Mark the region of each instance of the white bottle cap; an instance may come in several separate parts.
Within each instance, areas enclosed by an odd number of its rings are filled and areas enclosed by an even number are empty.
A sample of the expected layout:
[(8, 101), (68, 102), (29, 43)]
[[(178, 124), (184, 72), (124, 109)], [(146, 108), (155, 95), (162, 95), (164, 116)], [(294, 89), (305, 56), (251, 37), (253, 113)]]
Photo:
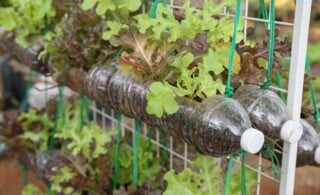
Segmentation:
[(285, 123), (281, 129), (281, 139), (290, 143), (294, 143), (298, 142), (301, 137), (303, 132), (303, 128), (299, 121), (290, 120), (286, 122)]
[(318, 146), (315, 151), (314, 158), (315, 162), (320, 165), (320, 146)]
[(241, 137), (241, 148), (245, 151), (252, 154), (258, 153), (261, 149), (263, 147), (265, 138), (264, 139), (264, 134), (260, 131), (253, 128), (248, 128), (250, 129), (245, 130)]

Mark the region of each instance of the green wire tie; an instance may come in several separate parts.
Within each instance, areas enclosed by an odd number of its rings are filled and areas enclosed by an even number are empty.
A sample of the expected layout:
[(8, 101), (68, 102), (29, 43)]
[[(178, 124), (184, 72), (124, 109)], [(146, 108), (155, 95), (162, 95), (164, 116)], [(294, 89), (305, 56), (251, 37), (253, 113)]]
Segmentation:
[(86, 96), (85, 96), (82, 94), (81, 93), (80, 100), (81, 98), (80, 103), (80, 129), (82, 129), (85, 124), (89, 122), (90, 119), (89, 114), (88, 100), (87, 100)]
[(274, 174), (274, 179), (278, 178), (281, 173), (280, 167), (280, 163), (277, 157), (277, 156), (274, 151), (270, 145), (265, 145), (261, 151), (262, 153), (266, 153), (269, 157), (271, 161), (271, 165), (268, 168), (268, 170), (272, 171)]
[(28, 107), (29, 103), (28, 100), (30, 95), (30, 91), (32, 87), (32, 82), (33, 84), (32, 80), (34, 72), (31, 70), (30, 69), (28, 76), (27, 86), (26, 89), (24, 98), (21, 105), (20, 106), (20, 110), (25, 111)]
[(246, 153), (245, 151), (241, 151), (232, 155), (230, 155), (228, 165), (226, 178), (226, 182), (225, 183), (223, 195), (228, 195), (228, 192), (230, 184), (232, 170), (234, 159), (235, 158), (240, 157), (242, 158), (241, 175), (241, 184), (242, 188), (241, 189), (241, 193), (242, 195), (246, 195), (247, 194), (246, 183), (246, 179), (245, 168), (246, 170), (245, 163), (245, 159)]
[(270, 15), (269, 17), (270, 31), (268, 45), (268, 63), (267, 70), (266, 81), (262, 84), (261, 88), (264, 89), (265, 89), (269, 88), (272, 82), (271, 81), (272, 72), (273, 64), (274, 47), (275, 31), (275, 11), (274, 0), (271, 0), (270, 5)]
[[(277, 85), (280, 89), (283, 89), (282, 81), (281, 76), (279, 72), (280, 71), (276, 71), (275, 73), (276, 77)], [(279, 95), (282, 101), (285, 102), (286, 98), (285, 99), (285, 95), (283, 91), (279, 91)]]
[[(313, 105), (314, 113), (314, 118), (317, 123), (319, 123), (320, 121), (320, 113), (318, 107), (317, 99), (314, 85), (314, 81), (312, 80), (311, 79), (309, 87), (310, 91), (311, 99)], [(305, 67), (306, 73), (310, 73), (311, 69), (309, 58), (307, 55), (306, 59), (305, 64), (306, 62)]]
[[(231, 80), (233, 67), (234, 56), (236, 48), (236, 44), (238, 28), (241, 12), (241, 8), (242, 2), (241, 0), (237, 0), (236, 12), (234, 25), (233, 34), (230, 51), (229, 55), (228, 70), (227, 81), (224, 95), (228, 98), (232, 97), (234, 89), (233, 89)], [(228, 190), (230, 182), (233, 163), (235, 157), (242, 157), (242, 167), (241, 174), (242, 178), (241, 179), (242, 191), (242, 195), (245, 195), (247, 190), (246, 189), (246, 184), (245, 163), (245, 156), (246, 152), (242, 151), (235, 154), (231, 155), (229, 160), (227, 173), (226, 182), (224, 188), (224, 195), (228, 195)]]
[(134, 124), (133, 144), (134, 149), (133, 153), (134, 157), (133, 162), (133, 184), (137, 187), (139, 183), (139, 150), (140, 134), (142, 123), (139, 119), (135, 119)]
[[(157, 14), (157, 10), (159, 2), (159, 0), (155, 0), (154, 2), (150, 0), (148, 2), (148, 7), (149, 17), (152, 18), (156, 18)], [(162, 4), (166, 7), (167, 7), (167, 3), (166, 0), (162, 0)]]
[(120, 114), (119, 112), (117, 115), (117, 128), (116, 145), (115, 153), (114, 164), (114, 171), (112, 187), (113, 190), (117, 189), (118, 182), (119, 178), (119, 166), (120, 150), (121, 134), (122, 116), (121, 112)]
[(22, 172), (23, 180), (23, 184), (25, 187), (28, 183), (28, 167), (25, 163), (21, 162), (20, 165), (21, 163)]
[(161, 128), (159, 128), (160, 136), (160, 141), (164, 148), (162, 149), (161, 150), (161, 155), (164, 160), (167, 161), (169, 156), (168, 149), (168, 144), (165, 134), (164, 130)]
[(229, 55), (228, 70), (227, 80), (224, 96), (228, 98), (233, 96), (233, 92), (234, 90), (232, 86), (232, 81), (231, 81), (233, 66), (234, 56), (236, 48), (236, 43), (238, 28), (241, 12), (241, 10), (242, 0), (237, 0), (237, 3), (236, 12), (234, 25), (233, 34), (230, 51)]

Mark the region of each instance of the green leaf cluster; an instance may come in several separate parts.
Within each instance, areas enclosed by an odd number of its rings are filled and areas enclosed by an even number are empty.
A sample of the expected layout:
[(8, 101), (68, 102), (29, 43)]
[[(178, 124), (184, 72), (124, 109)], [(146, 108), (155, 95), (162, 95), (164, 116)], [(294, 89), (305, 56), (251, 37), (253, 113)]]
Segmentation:
[(176, 112), (179, 108), (179, 106), (175, 98), (174, 88), (166, 82), (153, 82), (150, 86), (149, 90), (151, 91), (147, 94), (148, 103), (147, 101), (147, 107), (146, 109), (149, 114), (153, 114), (158, 117), (160, 118), (163, 114), (165, 112), (168, 114), (172, 114)]
[[(196, 194), (203, 195), (222, 194), (223, 190), (223, 186), (224, 178), (220, 166), (215, 163), (213, 158), (205, 156), (198, 155), (195, 161), (191, 164), (191, 168), (186, 168), (181, 172), (177, 174), (172, 171), (167, 172), (164, 177), (167, 182), (167, 188), (164, 192), (164, 195), (182, 194), (191, 195)], [(229, 194), (241, 194), (241, 172), (240, 168), (237, 172), (232, 174), (229, 186)], [(250, 189), (257, 184), (257, 173), (253, 172), (252, 170), (246, 169), (246, 181), (247, 189)], [(252, 194), (250, 191), (248, 194)]]
[[(183, 46), (185, 50), (178, 52), (169, 66), (173, 72), (173, 76), (169, 77), (167, 81), (163, 81), (162, 83), (156, 82), (150, 86), (150, 91), (147, 96), (148, 101), (147, 112), (161, 118), (163, 113), (172, 114), (178, 110), (178, 106), (175, 97), (187, 97), (198, 100), (202, 100), (208, 97), (218, 94), (223, 94), (225, 87), (222, 75), (228, 68), (228, 63), (230, 47), (229, 46), (232, 35), (232, 31), (234, 23), (228, 15), (224, 16), (218, 16), (222, 11), (224, 7), (231, 7), (235, 5), (235, 1), (229, 0), (225, 0), (217, 4), (212, 1), (205, 1), (203, 9), (199, 10), (189, 6), (189, 2), (186, 2), (183, 7), (184, 11), (184, 18), (180, 21), (176, 19), (169, 8), (160, 4), (157, 10), (157, 14), (155, 18), (151, 18), (146, 14), (136, 15), (137, 25), (140, 33), (146, 33), (156, 41), (165, 41), (169, 43), (177, 43), (180, 41), (186, 41), (190, 43)], [(240, 67), (240, 58), (237, 54), (235, 55), (233, 73), (235, 74), (239, 73)], [(238, 40), (242, 39), (242, 33), (239, 32)]]
[(115, 1), (109, 0), (84, 0), (81, 6), (83, 8), (81, 9), (87, 10), (93, 8), (95, 5), (97, 14), (103, 16), (101, 15), (107, 14), (105, 13), (109, 11), (113, 12), (115, 11), (126, 12), (131, 12), (136, 11), (140, 8), (141, 4), (141, 0), (134, 0), (130, 1), (124, 0), (119, 0)]
[[(242, 175), (241, 170), (239, 165), (237, 172), (236, 172), (233, 174), (229, 184), (229, 188), (228, 190), (229, 194), (237, 195), (241, 195), (242, 194), (241, 189), (242, 188), (241, 183)], [(247, 193), (248, 195), (252, 195), (255, 194), (251, 191), (250, 190), (258, 184), (257, 177), (258, 173), (248, 168), (246, 168), (246, 187), (248, 191)]]
[(49, 119), (47, 115), (42, 115), (37, 113), (36, 110), (32, 109), (28, 112), (20, 114), (19, 119), (22, 123), (22, 125), (24, 132), (20, 137), (20, 139), (27, 140), (37, 145), (37, 148), (42, 151), (44, 151), (48, 149), (47, 145), (50, 133), (50, 131), (53, 127), (54, 126), (53, 122)]
[(164, 195), (183, 194), (187, 195), (191, 195), (195, 194), (204, 195), (219, 194), (219, 190), (222, 180), (221, 173), (221, 169), (214, 161), (211, 157), (208, 157), (199, 155), (196, 160), (192, 163), (191, 167), (196, 169), (199, 171), (194, 171), (189, 168), (184, 169), (181, 173), (176, 174), (172, 171), (167, 172), (164, 177), (168, 184), (167, 188), (164, 193)]
[(46, 16), (49, 20), (55, 16), (55, 10), (52, 5), (52, 0), (44, 0), (40, 1), (34, 0), (9, 0), (9, 6), (5, 7), (0, 7), (0, 24), (6, 31), (10, 31), (15, 33), (15, 38), (16, 42), (24, 47), (29, 46), (32, 42), (31, 37), (37, 35), (41, 35), (43, 30), (45, 26), (44, 17)]
[(198, 63), (194, 68), (189, 68), (194, 61), (194, 57), (192, 53), (187, 53), (183, 56), (176, 58), (172, 65), (176, 68), (177, 74), (179, 75), (177, 79), (177, 88), (175, 91), (178, 96), (186, 96), (194, 98), (198, 97), (202, 99), (212, 96), (218, 93), (218, 91), (223, 95), (225, 87), (221, 79), (214, 79), (212, 75), (220, 75), (224, 70), (223, 63), (219, 63), (221, 60), (221, 56), (209, 49), (207, 53), (203, 55), (202, 62)]
[(102, 37), (105, 40), (110, 40), (113, 36), (118, 35), (121, 31), (129, 29), (130, 22), (129, 17), (130, 13), (137, 11), (140, 7), (143, 1), (139, 0), (129, 0), (131, 1), (123, 0), (119, 0), (115, 1), (109, 0), (84, 0), (81, 6), (83, 10), (88, 10), (94, 8), (95, 8), (95, 10), (98, 15), (106, 17), (106, 23), (105, 30)]
[(77, 155), (81, 154), (90, 162), (95, 159), (102, 155), (106, 154), (107, 152), (106, 144), (111, 142), (112, 138), (115, 134), (115, 131), (102, 131), (100, 127), (94, 122), (90, 122), (81, 129), (80, 129), (78, 125), (79, 121), (71, 123), (67, 123), (65, 127), (61, 129), (61, 131), (56, 133), (55, 137), (62, 139), (67, 140), (67, 146), (66, 144), (67, 149), (71, 150), (73, 155)]
[[(150, 150), (147, 140), (141, 140), (139, 147), (139, 171), (138, 186), (141, 186), (148, 182), (152, 183), (152, 187), (157, 187), (160, 185), (159, 178), (159, 174), (162, 169), (161, 162), (159, 157), (155, 156), (156, 148), (153, 144)], [(119, 160), (120, 165), (119, 170), (119, 179), (118, 181), (120, 185), (124, 185), (128, 184), (132, 182), (133, 174), (133, 151), (132, 146), (124, 142), (121, 145)], [(114, 149), (115, 151), (115, 146)]]
[(61, 168), (56, 175), (51, 176), (50, 179), (52, 183), (51, 190), (58, 193), (69, 194), (75, 194), (73, 193), (74, 189), (73, 188), (69, 186), (67, 187), (63, 187), (63, 184), (68, 182), (72, 180), (77, 174), (69, 167), (67, 166), (65, 166)]
[(183, 8), (184, 12), (184, 18), (180, 21), (177, 20), (171, 11), (169, 7), (159, 4), (157, 10), (157, 14), (155, 18), (151, 18), (148, 14), (141, 14), (136, 16), (137, 24), (140, 33), (144, 33), (149, 32), (151, 37), (156, 40), (165, 40), (169, 42), (175, 42), (178, 40), (188, 40), (192, 39), (197, 35), (204, 32), (208, 32), (208, 41), (212, 47), (221, 41), (229, 42), (232, 35), (231, 29), (233, 28), (233, 20), (229, 20), (228, 16), (221, 17), (220, 19), (213, 17), (218, 15), (222, 13), (224, 7), (230, 7), (235, 5), (235, 1), (231, 0), (223, 0), (222, 2), (216, 3), (212, 1), (205, 1), (202, 9), (198, 10), (194, 7), (190, 7), (190, 2), (188, 1), (184, 4)]
[[(25, 132), (20, 137), (20, 139), (29, 141), (33, 144), (26, 146), (35, 151), (44, 151), (48, 150), (49, 137), (53, 135), (55, 146), (57, 150), (61, 150), (66, 154), (72, 157), (67, 158), (68, 162), (58, 163), (56, 167), (60, 168), (59, 172), (51, 176), (50, 180), (52, 183), (52, 190), (58, 193), (69, 194), (75, 194), (84, 190), (85, 189), (73, 189), (74, 182), (77, 182), (76, 176), (80, 176), (98, 183), (99, 186), (103, 185), (107, 186), (106, 181), (109, 181), (112, 173), (111, 163), (105, 161), (111, 158), (108, 153), (111, 150), (109, 145), (112, 141), (112, 137), (115, 135), (116, 131), (107, 131), (103, 130), (94, 122), (88, 122), (80, 118), (82, 104), (76, 102), (73, 104), (67, 104), (63, 106), (63, 115), (61, 109), (53, 125), (53, 123), (46, 114), (39, 114), (34, 109), (26, 113), (22, 113), (19, 118), (22, 123), (23, 128)], [(94, 189), (96, 186), (88, 186), (89, 190), (100, 192), (103, 189)]]
[(41, 191), (38, 187), (32, 184), (26, 184), (28, 185), (24, 186), (22, 193), (22, 195), (44, 195), (43, 191), (42, 193)]
[(66, 141), (66, 148), (71, 151), (73, 155), (81, 155), (85, 157), (89, 162), (91, 162), (96, 159), (100, 156), (106, 154), (108, 151), (106, 145), (112, 141), (112, 137), (116, 134), (116, 131), (107, 131), (103, 130), (94, 122), (90, 122), (82, 127), (80, 120), (80, 113), (81, 113), (79, 105), (75, 107), (68, 106), (65, 110), (65, 121), (59, 128), (54, 137)]

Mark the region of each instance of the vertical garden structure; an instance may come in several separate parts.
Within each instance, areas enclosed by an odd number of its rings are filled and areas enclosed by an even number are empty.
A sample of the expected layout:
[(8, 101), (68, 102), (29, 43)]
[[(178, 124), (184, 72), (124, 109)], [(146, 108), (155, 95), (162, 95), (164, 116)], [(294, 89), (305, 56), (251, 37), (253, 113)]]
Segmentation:
[[(58, 80), (61, 84), (66, 84), (77, 91), (85, 94), (94, 99), (98, 99), (103, 106), (110, 106), (119, 109), (129, 116), (135, 116), (151, 124), (158, 126), (163, 126), (165, 130), (175, 127), (173, 122), (177, 117), (171, 118), (167, 115), (160, 119), (156, 117), (147, 115), (145, 110), (141, 111), (138, 105), (146, 106), (146, 102), (145, 98), (147, 91), (140, 86), (149, 85), (149, 81), (144, 83), (139, 81), (135, 82), (135, 79), (129, 78), (128, 81), (113, 69), (92, 69), (87, 73), (81, 70), (71, 68), (63, 73)], [(289, 119), (284, 125), (281, 130), (281, 137), (284, 141), (284, 150), (282, 162), (282, 171), (280, 185), (280, 194), (293, 194), (296, 154), (297, 156), (297, 143), (302, 133), (302, 128), (299, 122), (301, 105), (303, 80), (306, 55), (307, 37), (305, 35), (309, 25), (310, 12), (311, 8), (311, 0), (298, 0), (296, 6), (292, 45), (292, 55), (290, 69), (287, 108)], [(40, 62), (35, 54), (38, 54), (40, 47), (34, 47), (26, 51), (20, 48), (16, 49), (17, 45), (10, 46), (10, 39), (1, 44), (5, 50), (14, 51), (21, 61), (28, 62), (30, 67), (45, 73), (49, 71), (48, 67)], [(231, 144), (229, 145), (231, 149), (219, 154), (216, 152), (222, 149), (220, 148), (216, 151), (212, 149), (209, 142), (206, 141), (205, 137), (197, 139), (192, 136), (197, 136), (194, 132), (180, 133), (186, 142), (192, 144), (196, 143), (202, 145), (198, 149), (203, 153), (215, 156), (230, 154), (238, 150), (232, 150)], [(173, 168), (173, 156), (181, 157), (184, 161), (184, 167), (187, 167), (189, 161), (187, 157), (188, 153), (188, 145), (184, 145), (183, 155), (174, 152), (174, 139), (170, 137), (169, 146), (165, 146), (159, 143), (159, 134), (157, 134), (156, 139), (153, 143), (168, 150), (170, 154), (170, 168)], [(121, 97), (121, 89), (124, 93), (122, 95), (126, 95), (127, 92), (133, 91), (141, 93), (142, 100), (131, 104), (130, 100), (123, 97)], [(181, 111), (176, 113), (178, 115), (190, 111), (193, 103), (182, 98), (177, 100), (182, 106)], [(244, 4), (244, 30), (246, 35), (247, 20), (259, 20), (261, 19), (252, 18), (248, 16), (249, 4), (248, 0)], [(92, 108), (94, 120), (98, 120), (97, 113), (101, 116), (103, 121), (107, 116), (104, 111), (97, 108)], [(122, 82), (129, 82), (134, 83), (131, 87), (122, 89), (120, 85), (116, 85)], [(171, 0), (169, 4), (172, 9), (180, 9), (180, 6), (175, 6), (175, 2)], [(105, 80), (114, 80), (109, 86), (103, 86)], [(96, 90), (89, 88), (92, 86), (97, 86), (108, 89)], [(243, 125), (241, 134), (251, 125)], [(240, 140), (238, 136), (235, 141), (239, 142), (236, 147), (240, 149)], [(22, 57), (25, 53), (30, 54), (31, 58)], [(188, 122), (188, 118), (184, 118), (181, 124)], [(128, 104), (129, 108), (122, 105), (121, 101)], [(136, 130), (133, 134), (134, 143), (136, 136)], [(109, 76), (99, 76), (101, 72)], [(261, 20), (267, 24), (269, 20)], [(204, 105), (211, 105), (208, 103), (204, 101)], [(115, 91), (108, 92), (109, 88)], [(205, 147), (203, 147), (203, 142), (206, 142)], [(260, 178), (261, 170), (258, 170)], [(109, 98), (103, 99), (105, 95)], [(137, 106), (132, 108), (130, 105)], [(132, 128), (128, 127), (127, 128), (132, 130)], [(244, 121), (246, 120), (244, 115)], [(199, 128), (202, 128), (200, 124)], [(85, 82), (90, 81), (90, 83)]]

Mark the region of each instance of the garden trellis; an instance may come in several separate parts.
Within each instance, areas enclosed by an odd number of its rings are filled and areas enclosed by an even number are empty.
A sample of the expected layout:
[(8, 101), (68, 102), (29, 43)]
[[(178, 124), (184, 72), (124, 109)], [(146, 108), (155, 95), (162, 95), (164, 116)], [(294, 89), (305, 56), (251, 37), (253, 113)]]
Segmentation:
[[(256, 152), (257, 148), (250, 149), (259, 145), (261, 141), (245, 147), (239, 141), (248, 129), (253, 132), (248, 138), (260, 140), (261, 135), (254, 130), (250, 128), (250, 123), (246, 123), (247, 118), (241, 114), (241, 108), (235, 104), (222, 98), (208, 101), (204, 100), (200, 105), (181, 97), (176, 98), (180, 108), (174, 115), (165, 115), (160, 119), (147, 113), (145, 109), (147, 105), (146, 98), (151, 81), (138, 81), (133, 78), (123, 77), (115, 67), (103, 68), (92, 68), (88, 73), (83, 70), (70, 67), (58, 77), (58, 82), (86, 95), (93, 100), (98, 100), (103, 107), (110, 107), (117, 108), (128, 116), (137, 117), (150, 124), (160, 127), (166, 132), (176, 131), (180, 130), (180, 135), (187, 143), (198, 146), (198, 150), (205, 154), (216, 156), (231, 154), (245, 148)], [(246, 0), (242, 5), (241, 17), (243, 21), (244, 33), (244, 41), (246, 41), (248, 25), (250, 21), (266, 23), (272, 30), (272, 24), (293, 27), (292, 54), (290, 69), (287, 108), (289, 119), (281, 129), (281, 137), (284, 141), (280, 187), (280, 194), (293, 194), (294, 180), (297, 152), (297, 143), (302, 133), (302, 128), (299, 122), (300, 118), (303, 80), (306, 55), (307, 38), (306, 34), (309, 24), (311, 1), (307, 0), (297, 0), (294, 24), (266, 19), (257, 18), (249, 15), (250, 1)], [(240, 132), (235, 132), (236, 136), (227, 134), (233, 138), (229, 144), (227, 140), (210, 141), (209, 137), (214, 140), (214, 136), (221, 135), (208, 133), (206, 137), (198, 138), (193, 128), (182, 129), (181, 127), (189, 122), (199, 123), (201, 128), (207, 124), (201, 121), (201, 117), (196, 116), (192, 108), (199, 107), (202, 112), (196, 114), (220, 115), (204, 109), (217, 106), (236, 108), (230, 113), (223, 113), (230, 116), (234, 114), (238, 120), (236, 124)], [(169, 151), (169, 169), (175, 169), (175, 157), (183, 161), (183, 168), (188, 167), (193, 155), (192, 149), (185, 142), (177, 152), (174, 145), (179, 142), (167, 135), (169, 144), (165, 144), (163, 130), (158, 130), (151, 140), (147, 126), (143, 124), (142, 133), (142, 138), (149, 140), (161, 150)], [(121, 118), (116, 111), (107, 112), (98, 106), (91, 107), (94, 120), (105, 128), (109, 125), (122, 131), (122, 136), (127, 131), (133, 131), (133, 147), (137, 146), (140, 134), (137, 130), (140, 125), (139, 122)], [(27, 64), (33, 69), (46, 74), (51, 71), (47, 63), (39, 60), (39, 54), (43, 48), (38, 44), (26, 50), (14, 43), (11, 37), (0, 42), (0, 46), (5, 50), (9, 51), (23, 62)], [(258, 184), (262, 175), (272, 179), (270, 175), (262, 172), (262, 155), (260, 154), (258, 160), (258, 165), (245, 165), (258, 173)], [(166, 3), (172, 10), (178, 12), (182, 9), (181, 2), (172, 0)], [(120, 60), (130, 62), (131, 58), (126, 58), (127, 53), (115, 53)], [(270, 0), (270, 17), (272, 17), (273, 0)], [(137, 170), (134, 170), (134, 183), (137, 183)], [(131, 99), (129, 93), (134, 94), (136, 101)], [(190, 117), (184, 118), (184, 114), (190, 112)], [(260, 188), (259, 183), (256, 192), (260, 195)], [(269, 72), (267, 79), (271, 79), (271, 69)], [(153, 68), (141, 66), (147, 70)], [(107, 33), (103, 37), (112, 36)], [(134, 148), (134, 152), (138, 152), (138, 148)], [(230, 102), (231, 106), (223, 103)], [(168, 113), (173, 111), (164, 109)], [(123, 29), (129, 28), (122, 25)], [(132, 38), (137, 38), (134, 33)], [(137, 164), (137, 159), (132, 163)], [(178, 117), (181, 121), (175, 121)], [(258, 137), (252, 138), (253, 134)], [(156, 0), (153, 4), (160, 2)], [(92, 87), (97, 86), (99, 90)], [(168, 27), (168, 31), (173, 30)], [(125, 38), (130, 39), (130, 35)], [(272, 133), (268, 136), (273, 137)], [(228, 10), (223, 13), (227, 14)], [(164, 11), (165, 18), (167, 17)]]

